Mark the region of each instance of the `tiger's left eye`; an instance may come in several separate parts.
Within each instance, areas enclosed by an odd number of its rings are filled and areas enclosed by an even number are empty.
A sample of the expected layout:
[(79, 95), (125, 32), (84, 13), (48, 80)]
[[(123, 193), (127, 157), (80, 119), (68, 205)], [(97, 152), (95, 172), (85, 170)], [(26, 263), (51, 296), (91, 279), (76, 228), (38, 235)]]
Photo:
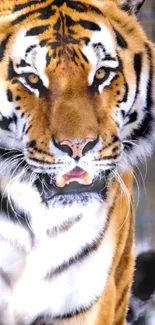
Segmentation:
[(99, 80), (104, 78), (106, 74), (105, 69), (103, 68), (101, 68), (97, 70), (95, 75), (96, 79), (100, 79)]
[(32, 73), (28, 75), (26, 79), (28, 83), (29, 82), (32, 86), (33, 84), (35, 87), (36, 83), (37, 85), (40, 80), (39, 76), (35, 75), (37, 74)]

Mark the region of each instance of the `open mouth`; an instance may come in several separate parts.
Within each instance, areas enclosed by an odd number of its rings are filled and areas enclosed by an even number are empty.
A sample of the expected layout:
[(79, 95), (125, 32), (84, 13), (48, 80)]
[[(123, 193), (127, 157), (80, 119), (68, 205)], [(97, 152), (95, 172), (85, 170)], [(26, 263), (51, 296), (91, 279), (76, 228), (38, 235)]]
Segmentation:
[(105, 197), (107, 186), (107, 182), (109, 174), (109, 171), (103, 172), (105, 173), (101, 175), (97, 178), (93, 175), (78, 167), (75, 167), (74, 169), (67, 173), (61, 176), (57, 176), (54, 181), (53, 179), (52, 179), (50, 174), (41, 174), (36, 182), (36, 185), (39, 190), (44, 201), (48, 201), (52, 200), (55, 196), (62, 195), (69, 195), (73, 194), (74, 195), (82, 193), (97, 193), (101, 195), (103, 197)]
[(61, 188), (72, 183), (72, 182), (76, 182), (82, 185), (86, 185), (86, 186), (91, 184), (93, 180), (94, 177), (95, 176), (88, 173), (84, 170), (82, 168), (76, 167), (74, 169), (67, 173), (61, 176), (57, 176), (56, 179), (56, 186)]

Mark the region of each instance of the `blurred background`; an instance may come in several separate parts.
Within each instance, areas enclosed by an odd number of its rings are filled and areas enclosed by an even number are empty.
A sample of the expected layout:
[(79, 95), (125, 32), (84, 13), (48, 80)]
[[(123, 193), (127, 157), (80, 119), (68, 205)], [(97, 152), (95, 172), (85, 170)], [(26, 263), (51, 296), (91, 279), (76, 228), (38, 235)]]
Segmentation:
[[(135, 200), (138, 206), (137, 208), (136, 221), (136, 232), (137, 250), (155, 249), (155, 155), (149, 161), (140, 168), (140, 171), (136, 170), (137, 180), (135, 186)], [(140, 20), (149, 39), (155, 42), (155, 0), (145, 0), (144, 4), (138, 15), (138, 19)], [(134, 325), (155, 325), (155, 298), (150, 309), (149, 307), (144, 317), (136, 321)]]
[[(140, 243), (141, 246), (144, 245), (144, 250), (147, 245), (151, 245), (151, 248), (155, 248), (155, 155), (151, 159), (144, 164), (140, 169), (140, 171), (136, 170), (137, 180), (137, 184), (135, 184), (135, 198), (137, 202), (138, 208), (137, 206), (136, 225), (136, 236), (138, 244)], [(145, 30), (147, 34), (149, 39), (155, 42), (155, 0), (146, 0), (138, 16), (139, 19)]]

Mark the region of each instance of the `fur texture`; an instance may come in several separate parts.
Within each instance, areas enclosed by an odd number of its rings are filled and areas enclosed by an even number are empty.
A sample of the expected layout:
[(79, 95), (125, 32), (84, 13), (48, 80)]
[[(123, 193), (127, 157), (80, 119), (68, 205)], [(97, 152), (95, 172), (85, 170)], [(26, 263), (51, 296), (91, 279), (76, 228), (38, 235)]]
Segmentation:
[(11, 0), (0, 2), (0, 186), (1, 207), (0, 218), (0, 292), (0, 325), (38, 325), (43, 324), (62, 325), (124, 325), (127, 312), (134, 265), (134, 238), (133, 234), (134, 218), (132, 199), (133, 167), (151, 154), (155, 136), (155, 105), (154, 100), (155, 66), (154, 47), (147, 39), (132, 12), (137, 11), (140, 1), (102, 1), (46, 0), (34, 1)]

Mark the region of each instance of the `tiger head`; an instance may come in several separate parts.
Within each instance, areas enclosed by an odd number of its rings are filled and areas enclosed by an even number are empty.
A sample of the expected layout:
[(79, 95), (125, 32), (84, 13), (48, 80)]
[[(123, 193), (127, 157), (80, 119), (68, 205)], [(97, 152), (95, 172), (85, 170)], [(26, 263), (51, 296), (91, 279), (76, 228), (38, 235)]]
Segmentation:
[(154, 53), (153, 47), (144, 34), (135, 17), (135, 13), (143, 0), (116, 0), (90, 1), (63, 0), (21, 1), (11, 0), (0, 4), (0, 103), (0, 174), (1, 178), (18, 176), (22, 179), (33, 179), (32, 184), (41, 194), (44, 202), (51, 202), (54, 197), (68, 194), (81, 195), (86, 198), (86, 193), (98, 192), (100, 197), (105, 198), (107, 181), (111, 176), (126, 170), (151, 153), (153, 140), (155, 114), (153, 94), (154, 82)]

